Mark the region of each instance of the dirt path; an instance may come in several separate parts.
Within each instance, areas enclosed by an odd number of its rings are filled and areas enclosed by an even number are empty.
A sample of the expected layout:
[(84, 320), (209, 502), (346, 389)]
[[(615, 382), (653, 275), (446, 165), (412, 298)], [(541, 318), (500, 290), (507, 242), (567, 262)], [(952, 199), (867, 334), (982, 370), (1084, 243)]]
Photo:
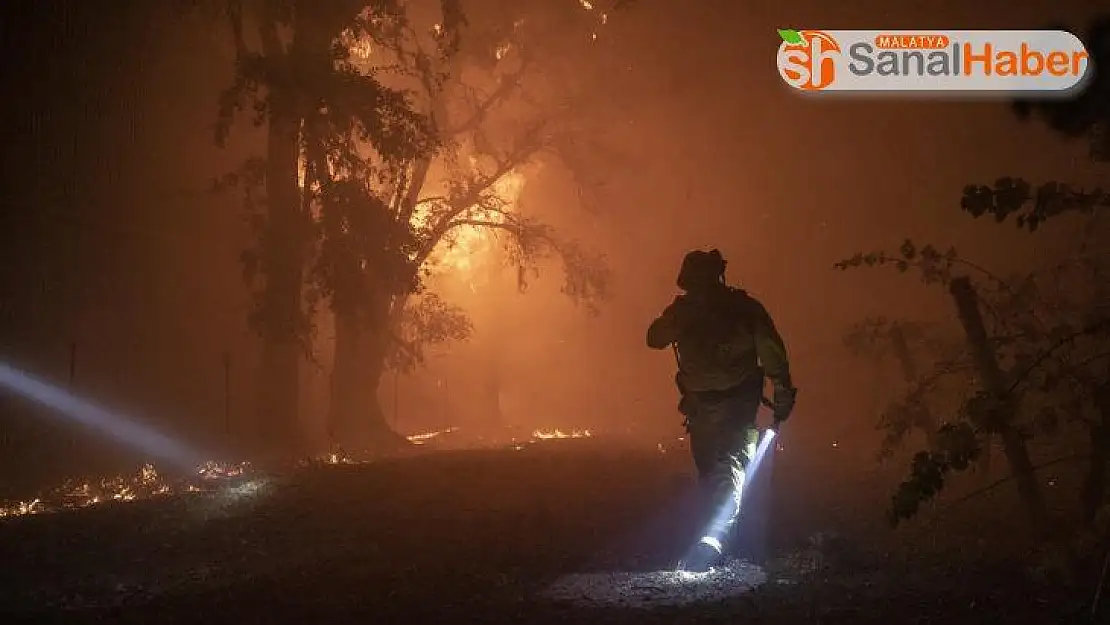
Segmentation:
[[(245, 484), (218, 494), (104, 507), (0, 523), (1, 598), (10, 623), (30, 619), (117, 623), (268, 623), (424, 622), (621, 623), (667, 622), (868, 623), (983, 622), (1004, 614), (1008, 623), (1057, 623), (1063, 614), (1059, 601), (1047, 601), (1010, 565), (950, 561), (940, 568), (911, 563), (887, 551), (872, 526), (882, 510), (861, 504), (866, 497), (833, 506), (808, 479), (784, 469), (776, 478), (767, 532), (768, 558), (762, 567), (736, 561), (709, 576), (695, 579), (673, 573), (672, 563), (689, 542), (692, 529), (682, 511), (687, 460), (651, 452), (616, 452), (570, 443), (526, 451), (464, 452), (372, 465), (330, 467)], [(845, 517), (845, 508), (856, 512), (856, 523)]]

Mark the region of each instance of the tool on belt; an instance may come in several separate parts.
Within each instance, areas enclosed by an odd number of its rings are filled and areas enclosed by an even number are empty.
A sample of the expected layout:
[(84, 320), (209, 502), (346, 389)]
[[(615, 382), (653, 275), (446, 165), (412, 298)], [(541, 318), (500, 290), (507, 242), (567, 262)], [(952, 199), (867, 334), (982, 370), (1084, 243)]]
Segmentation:
[[(677, 344), (672, 343), (672, 349), (675, 357), (677, 370), (675, 377), (675, 382), (681, 396), (678, 406), (678, 410), (684, 416), (683, 427), (689, 430), (689, 420), (692, 409), (689, 405), (688, 400), (690, 400), (689, 395), (682, 381), (682, 365), (677, 346)], [(774, 409), (774, 405), (773, 401), (765, 396), (760, 396), (761, 404), (772, 410)]]

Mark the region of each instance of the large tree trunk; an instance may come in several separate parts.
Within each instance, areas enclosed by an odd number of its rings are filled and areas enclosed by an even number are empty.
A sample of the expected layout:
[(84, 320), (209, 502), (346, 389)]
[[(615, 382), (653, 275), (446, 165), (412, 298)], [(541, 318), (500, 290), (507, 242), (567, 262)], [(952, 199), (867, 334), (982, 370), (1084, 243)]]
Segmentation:
[(367, 327), (357, 315), (348, 313), (335, 313), (335, 348), (330, 390), (329, 433), (333, 443), (349, 453), (391, 453), (410, 444), (388, 425), (378, 397), (378, 390), (386, 367), (387, 347), (381, 328)]
[[(257, 411), (260, 442), (265, 452), (285, 454), (300, 451), (302, 434), (298, 417), (299, 397), (299, 369), (301, 358), (303, 272), (306, 248), (306, 217), (301, 210), (298, 183), (300, 125), (304, 112), (295, 93), (285, 91), (278, 85), (270, 84), (266, 184), (267, 220), (261, 253), (261, 268), (265, 277), (261, 330), (264, 345), (259, 375)], [(277, 5), (267, 4), (260, 22), (260, 36), (264, 54), (272, 61), (326, 57), (332, 41), (367, 6), (363, 0), (333, 0), (326, 2), (299, 0), (294, 5), (294, 40), (287, 49), (278, 33)]]
[(1104, 422), (1091, 426), (1089, 434), (1089, 442), (1090, 456), (1087, 475), (1084, 480), (1082, 494), (1082, 510), (1084, 518), (1088, 523), (1094, 521), (1102, 507), (1106, 505), (1107, 487), (1107, 475), (1110, 468), (1110, 429)]
[(1013, 399), (1008, 393), (993, 347), (986, 332), (978, 306), (978, 298), (968, 278), (962, 277), (951, 281), (950, 290), (956, 305), (960, 322), (964, 328), (969, 346), (974, 358), (984, 392), (992, 396), (1000, 402), (999, 414), (991, 415), (983, 425), (989, 434), (996, 434), (1001, 438), (1004, 451), (1023, 501), (1027, 508), (1033, 530), (1038, 538), (1046, 537), (1048, 528), (1048, 513), (1024, 438), (1014, 424)]
[(1108, 473), (1110, 473), (1110, 389), (1100, 389), (1095, 401), (1099, 414), (1099, 421), (1091, 425), (1089, 431), (1089, 461), (1087, 474), (1084, 480), (1081, 496), (1081, 506), (1084, 519), (1088, 522), (1094, 521), (1099, 511), (1107, 502)]
[(300, 427), (298, 420), (299, 390), (299, 365), (302, 355), (299, 333), (302, 313), (303, 227), (298, 188), (299, 120), (290, 101), (276, 93), (271, 96), (273, 106), (268, 133), (266, 185), (268, 217), (262, 243), (261, 258), (265, 282), (261, 323), (261, 332), (264, 343), (258, 388), (259, 400), (257, 404), (260, 438), (266, 452), (284, 454), (299, 451)]

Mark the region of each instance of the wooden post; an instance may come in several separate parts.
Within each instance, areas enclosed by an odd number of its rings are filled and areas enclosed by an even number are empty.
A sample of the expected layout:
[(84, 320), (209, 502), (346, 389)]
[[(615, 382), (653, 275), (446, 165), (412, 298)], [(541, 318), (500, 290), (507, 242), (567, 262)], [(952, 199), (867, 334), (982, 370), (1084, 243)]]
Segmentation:
[(76, 364), (77, 350), (77, 342), (72, 342), (70, 346), (69, 363), (69, 386), (71, 390), (75, 387)]
[(225, 351), (223, 355), (224, 391), (224, 430), (225, 436), (230, 437), (231, 431), (231, 356), (230, 352)]
[(586, 309), (584, 319), (584, 339), (583, 354), (584, 358), (583, 367), (584, 376), (583, 399), (583, 404), (584, 408), (581, 418), (589, 422), (592, 408), (591, 401), (591, 379), (592, 375), (591, 366), (591, 351), (590, 318), (588, 309)]
[(489, 320), (486, 325), (485, 350), (485, 369), (483, 382), (484, 408), (489, 411), (483, 428), (500, 436), (507, 426), (501, 403), (501, 398), (505, 377), (505, 334), (500, 322), (508, 313), (507, 308), (510, 302), (503, 292), (504, 263), (505, 255), (498, 237), (491, 235), (490, 240), (491, 247), (487, 256), (486, 279), (486, 300), (489, 304)]
[(894, 353), (902, 368), (904, 377), (907, 382), (913, 382), (917, 377), (918, 373), (916, 364), (909, 349), (908, 342), (906, 338), (904, 330), (900, 324), (894, 323), (890, 330), (890, 336)]
[[(901, 366), (906, 383), (913, 384), (917, 379), (918, 373), (917, 363), (910, 350), (904, 330), (900, 324), (894, 323), (891, 328), (889, 335), (894, 353)], [(929, 448), (933, 450), (937, 431), (939, 427), (928, 408), (923, 406), (915, 426), (922, 430)]]
[(395, 369), (393, 377), (393, 427), (394, 431), (398, 431), (399, 413), (399, 370)]
[(1044, 536), (1048, 527), (1047, 511), (1025, 441), (1013, 424), (1013, 398), (1009, 396), (1004, 376), (998, 365), (996, 354), (987, 334), (978, 305), (977, 295), (967, 276), (953, 279), (950, 285), (950, 292), (955, 302), (960, 321), (966, 334), (983, 390), (1001, 402), (1001, 413), (987, 425), (988, 433), (1000, 435), (1003, 445), (1003, 449), (1021, 496), (1027, 508), (1034, 531), (1040, 537)]

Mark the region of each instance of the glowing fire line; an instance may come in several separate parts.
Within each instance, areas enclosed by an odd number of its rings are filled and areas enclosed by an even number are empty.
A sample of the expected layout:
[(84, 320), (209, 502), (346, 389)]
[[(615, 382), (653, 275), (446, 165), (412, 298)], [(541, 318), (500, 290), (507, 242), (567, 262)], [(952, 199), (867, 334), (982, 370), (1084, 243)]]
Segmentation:
[(568, 431), (564, 431), (559, 429), (547, 430), (537, 429), (532, 432), (532, 437), (539, 440), (562, 439), (591, 438), (593, 434), (590, 429), (580, 430), (576, 429)]
[[(254, 470), (249, 463), (223, 463), (209, 461), (197, 468), (192, 478), (171, 479), (158, 472), (152, 464), (146, 464), (136, 473), (99, 479), (72, 480), (36, 498), (11, 502), (0, 502), (0, 519), (74, 510), (112, 502), (130, 502), (177, 495), (210, 491), (217, 483), (251, 474)], [(528, 445), (551, 440), (593, 438), (595, 433), (588, 429), (567, 429), (533, 429)], [(374, 460), (354, 460), (340, 450), (301, 464), (367, 464)], [(440, 437), (459, 431), (458, 426), (444, 429), (414, 434), (405, 437), (414, 445), (424, 445)], [(524, 445), (514, 445), (513, 449), (522, 450)]]
[(191, 479), (172, 480), (159, 473), (152, 464), (147, 464), (134, 474), (98, 479), (71, 480), (41, 496), (31, 500), (7, 503), (0, 502), (0, 519), (84, 508), (110, 502), (127, 502), (208, 490), (205, 484), (246, 475), (251, 469), (249, 463), (227, 464), (210, 461), (197, 468), (195, 476)]
[(458, 431), (458, 427), (452, 427), (442, 430), (434, 431), (411, 435), (406, 437), (408, 441), (416, 445), (422, 445), (433, 439), (445, 434), (449, 434)]

